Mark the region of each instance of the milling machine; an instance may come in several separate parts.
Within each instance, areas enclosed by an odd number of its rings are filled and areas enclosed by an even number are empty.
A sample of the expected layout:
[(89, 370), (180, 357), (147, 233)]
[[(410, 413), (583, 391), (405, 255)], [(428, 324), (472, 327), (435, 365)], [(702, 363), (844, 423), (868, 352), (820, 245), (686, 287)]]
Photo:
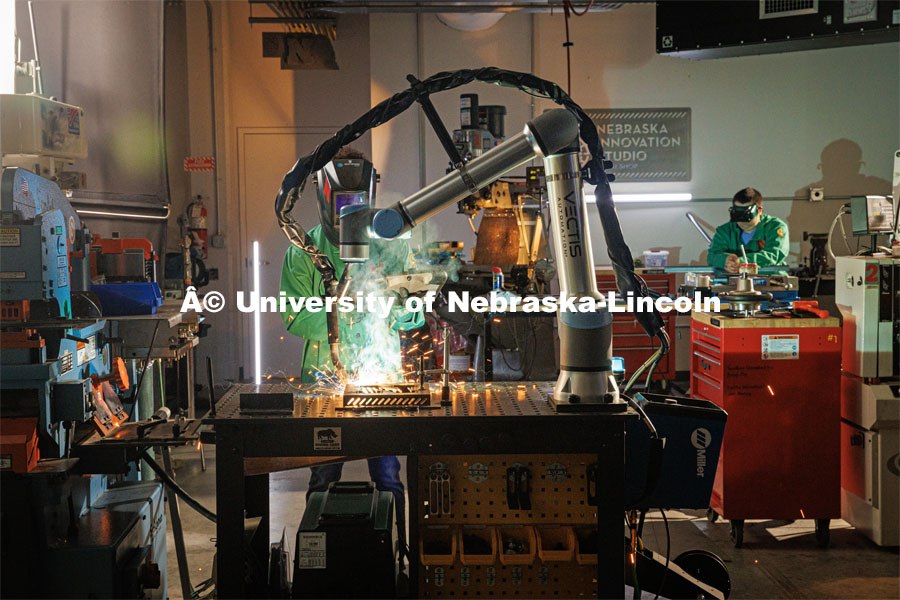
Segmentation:
[[(137, 481), (133, 458), (96, 462), (81, 455), (83, 442), (93, 436), (113, 436), (130, 418), (122, 399), (130, 397), (134, 382), (117, 350), (118, 340), (111, 335), (109, 322), (103, 319), (96, 297), (89, 293), (90, 235), (56, 184), (21, 168), (4, 168), (0, 177), (0, 300), (2, 304), (0, 366), (0, 418), (3, 536), (2, 541), (3, 595), (16, 596), (164, 597), (165, 589), (165, 514), (161, 484)], [(35, 577), (34, 566), (39, 564), (52, 577)]]

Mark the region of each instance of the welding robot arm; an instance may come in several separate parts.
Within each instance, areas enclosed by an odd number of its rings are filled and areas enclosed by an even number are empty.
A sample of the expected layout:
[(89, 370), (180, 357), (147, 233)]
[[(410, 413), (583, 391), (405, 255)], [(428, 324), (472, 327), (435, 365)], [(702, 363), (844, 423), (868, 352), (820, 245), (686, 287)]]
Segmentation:
[[(394, 238), (471, 193), (473, 186), (482, 187), (534, 158), (543, 158), (551, 217), (551, 232), (557, 261), (561, 292), (570, 296), (603, 299), (596, 287), (591, 240), (579, 160), (578, 121), (569, 111), (557, 109), (546, 112), (527, 124), (521, 133), (408, 198), (378, 212), (373, 221), (374, 233), (383, 238)], [(559, 315), (560, 375), (554, 391), (554, 401), (558, 407), (580, 404), (618, 404), (623, 402), (611, 372), (612, 352), (611, 317), (605, 307), (597, 307), (596, 312), (586, 313), (561, 311)], [(613, 237), (607, 231), (607, 240), (611, 247), (625, 240)]]
[[(387, 122), (431, 94), (451, 89), (476, 81), (517, 88), (533, 96), (545, 98), (565, 107), (576, 119), (575, 129), (589, 149), (591, 157), (583, 171), (586, 182), (595, 185), (595, 198), (619, 292), (644, 296), (648, 293), (646, 285), (635, 273), (630, 251), (621, 233), (609, 184), (613, 177), (604, 171), (612, 165), (604, 160), (598, 131), (586, 113), (556, 84), (527, 73), (521, 73), (490, 67), (437, 73), (386, 99), (317, 147), (313, 154), (300, 158), (285, 176), (275, 202), (275, 211), (281, 228), (293, 245), (310, 255), (314, 266), (322, 273), (326, 293), (338, 295), (340, 286), (336, 279), (333, 265), (318, 250), (290, 214), (310, 174), (326, 165), (342, 147), (352, 142), (371, 129)], [(518, 139), (516, 145), (510, 140), (471, 162), (458, 171), (454, 181), (441, 180), (436, 185), (455, 196), (465, 189), (464, 196), (534, 157), (537, 153), (524, 157), (529, 148)], [(647, 333), (660, 338), (660, 350), (653, 356), (656, 361), (668, 350), (668, 342), (660, 315), (655, 312), (636, 313), (635, 317)], [(407, 207), (405, 214), (398, 212), (385, 218), (387, 229), (403, 229), (403, 218), (426, 218), (430, 214), (423, 205)], [(477, 177), (480, 168), (489, 166), (502, 155), (509, 167), (498, 173), (483, 172)], [(579, 179), (577, 187), (570, 180), (564, 183), (579, 197), (578, 208), (580, 222), (586, 223)], [(329, 342), (336, 343), (339, 335), (329, 327)], [(461, 187), (459, 173), (466, 177)], [(550, 112), (534, 120), (539, 122)], [(566, 145), (575, 140), (565, 139)], [(639, 371), (647, 367), (648, 361)]]

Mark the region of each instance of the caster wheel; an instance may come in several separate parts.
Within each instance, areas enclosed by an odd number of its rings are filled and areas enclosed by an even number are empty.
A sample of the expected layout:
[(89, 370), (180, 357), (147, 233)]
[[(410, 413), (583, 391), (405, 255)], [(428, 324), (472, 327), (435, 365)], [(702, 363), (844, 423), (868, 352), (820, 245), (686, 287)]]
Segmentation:
[(703, 550), (692, 550), (683, 553), (674, 559), (674, 563), (690, 575), (703, 583), (720, 591), (727, 600), (731, 590), (731, 581), (726, 565), (716, 554)]
[(828, 547), (830, 542), (830, 519), (815, 519), (815, 531), (816, 545), (821, 548)]
[(744, 520), (730, 520), (730, 538), (735, 548), (741, 548), (743, 544), (743, 532)]
[(706, 512), (706, 517), (709, 523), (714, 523), (718, 520), (719, 516), (712, 508), (708, 508)]

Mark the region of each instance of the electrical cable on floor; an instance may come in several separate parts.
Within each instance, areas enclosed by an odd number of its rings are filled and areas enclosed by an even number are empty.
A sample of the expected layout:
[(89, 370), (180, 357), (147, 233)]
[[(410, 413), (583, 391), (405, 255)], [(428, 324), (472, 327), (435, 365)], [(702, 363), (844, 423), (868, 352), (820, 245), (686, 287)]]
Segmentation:
[(658, 600), (660, 594), (664, 589), (669, 567), (670, 559), (671, 541), (669, 525), (667, 518), (663, 509), (659, 509), (664, 522), (666, 534), (666, 555), (665, 566), (658, 590), (653, 600)]
[(149, 454), (146, 449), (141, 451), (141, 457), (173, 493), (180, 498), (189, 506), (206, 518), (214, 523), (217, 523), (217, 515), (202, 505), (172, 479), (165, 471)]

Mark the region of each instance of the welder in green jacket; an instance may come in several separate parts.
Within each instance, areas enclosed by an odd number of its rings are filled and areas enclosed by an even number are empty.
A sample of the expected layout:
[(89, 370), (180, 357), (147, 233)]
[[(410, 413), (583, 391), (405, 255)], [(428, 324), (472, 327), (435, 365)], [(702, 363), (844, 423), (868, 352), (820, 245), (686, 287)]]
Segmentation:
[[(729, 211), (731, 216), (730, 221), (720, 226), (716, 230), (708, 252), (707, 264), (732, 273), (737, 273), (740, 265), (744, 260), (741, 248), (743, 247), (749, 263), (754, 263), (761, 267), (772, 267), (783, 266), (789, 253), (789, 228), (783, 220), (763, 212), (763, 198), (757, 190), (748, 187), (737, 192), (734, 196)], [(786, 269), (776, 274), (787, 274)]]
[[(386, 315), (361, 312), (341, 313), (340, 333), (341, 337), (340, 356), (342, 364), (351, 375), (372, 378), (362, 383), (390, 383), (399, 381), (402, 370), (399, 331), (420, 327), (425, 322), (423, 313), (410, 313), (396, 302)], [(316, 173), (315, 180), (320, 224), (308, 232), (318, 249), (329, 257), (339, 278), (347, 267), (340, 258), (339, 243), (340, 212), (343, 207), (362, 204), (374, 208), (377, 176), (371, 162), (358, 152), (350, 150), (342, 153)], [(326, 311), (289, 310), (281, 315), (289, 333), (304, 338), (301, 382), (312, 383), (319, 373), (333, 371), (327, 336)], [(351, 265), (354, 283), (369, 281), (383, 276), (402, 273), (411, 264), (406, 240), (388, 240), (371, 239), (368, 263)], [(321, 276), (306, 253), (291, 245), (284, 259), (280, 287), (289, 297), (300, 298), (321, 297), (324, 293)], [(395, 502), (399, 540), (405, 545), (406, 515), (404, 487), (400, 477), (400, 464), (396, 455), (368, 458), (369, 475), (379, 490), (392, 492)], [(343, 462), (312, 467), (307, 494), (326, 491), (330, 483), (341, 480)]]
[[(374, 206), (376, 175), (371, 163), (356, 152), (348, 151), (315, 174), (320, 224), (307, 232), (316, 245), (334, 263), (337, 278), (342, 275), (346, 266), (340, 258), (339, 243), (339, 215), (342, 207), (355, 204)], [(397, 382), (401, 371), (400, 345), (397, 331), (417, 328), (425, 322), (422, 313), (407, 313), (399, 301), (395, 301), (389, 315), (364, 312), (341, 313), (341, 362), (350, 373), (361, 370), (371, 373), (381, 371)], [(317, 312), (288, 310), (281, 315), (288, 332), (304, 339), (301, 376), (301, 383), (314, 383), (318, 374), (333, 371), (327, 334), (326, 315), (324, 310)], [(289, 297), (300, 298), (321, 297), (324, 292), (320, 273), (315, 269), (309, 255), (292, 245), (284, 258), (280, 288)], [(353, 266), (355, 282), (379, 276), (402, 273), (410, 264), (409, 248), (405, 240), (392, 241), (372, 239), (370, 245), (370, 258), (367, 263)]]

